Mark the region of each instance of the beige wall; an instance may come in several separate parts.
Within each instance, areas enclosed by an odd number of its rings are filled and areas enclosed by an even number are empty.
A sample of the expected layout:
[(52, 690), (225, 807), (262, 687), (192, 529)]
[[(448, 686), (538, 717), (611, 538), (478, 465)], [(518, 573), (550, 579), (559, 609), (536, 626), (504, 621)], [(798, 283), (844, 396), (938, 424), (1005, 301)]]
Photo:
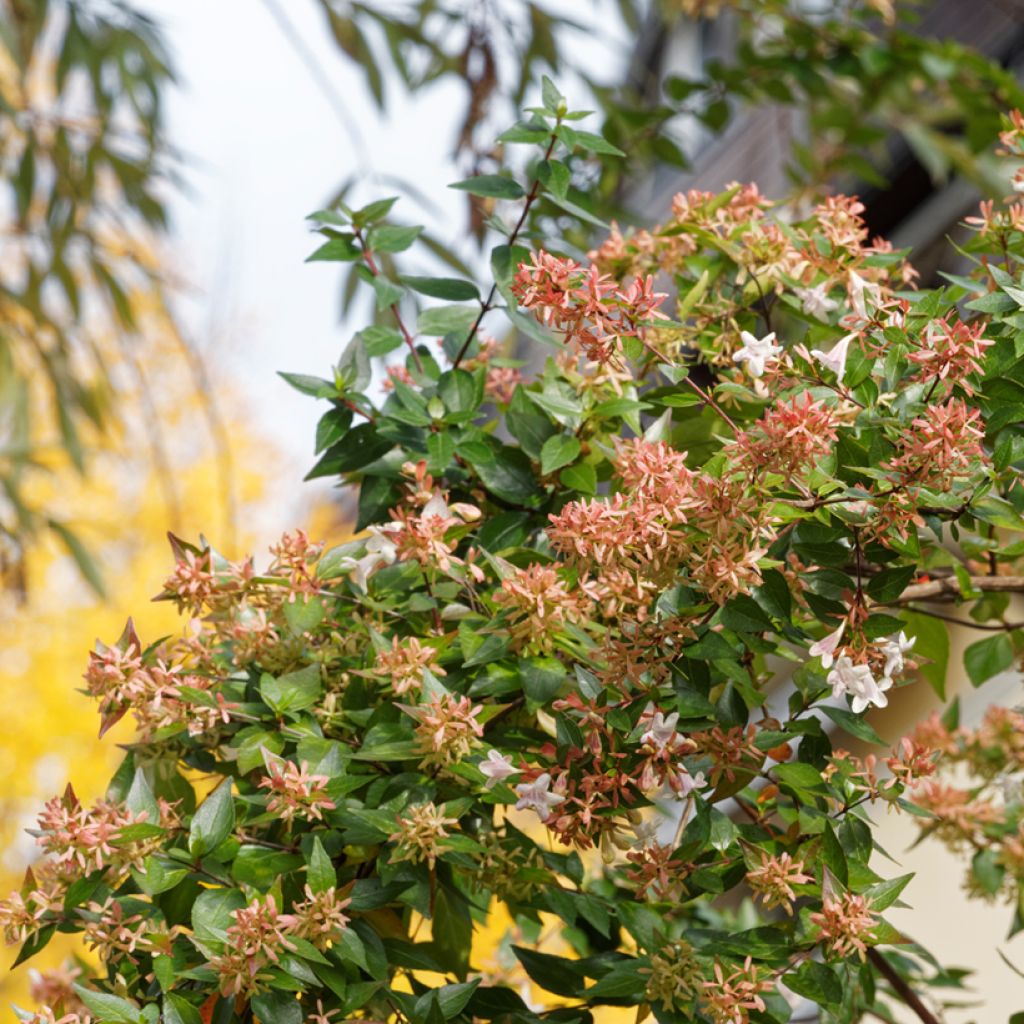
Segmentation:
[[(912, 817), (876, 808), (872, 818), (877, 822), (876, 842), (900, 863), (898, 867), (879, 855), (872, 865), (885, 878), (912, 871), (916, 876), (902, 895), (910, 909), (890, 909), (885, 915), (894, 925), (929, 949), (944, 966), (969, 968), (974, 972), (967, 995), (949, 991), (955, 1002), (984, 1004), (971, 1008), (949, 1010), (942, 1018), (950, 1024), (1005, 1024), (1010, 1014), (1024, 1009), (1024, 979), (1016, 975), (999, 957), (997, 948), (1024, 971), (1024, 932), (1007, 941), (1013, 908), (1005, 904), (990, 905), (968, 897), (962, 886), (968, 862), (949, 853), (939, 841), (929, 840), (910, 850), (920, 830)], [(1017, 705), (1024, 702), (1024, 678), (1018, 672), (1006, 672), (974, 690), (963, 672), (962, 648), (987, 634), (951, 626), (951, 648), (947, 685), (949, 698), (960, 695), (962, 725), (975, 726), (989, 704)], [(882, 737), (891, 743), (912, 729), (917, 720), (943, 705), (923, 679), (894, 693), (889, 708), (873, 712), (871, 722)], [(907, 1012), (900, 1020), (919, 1022), (915, 1015)], [(1010, 613), (1019, 620), (1020, 605)]]

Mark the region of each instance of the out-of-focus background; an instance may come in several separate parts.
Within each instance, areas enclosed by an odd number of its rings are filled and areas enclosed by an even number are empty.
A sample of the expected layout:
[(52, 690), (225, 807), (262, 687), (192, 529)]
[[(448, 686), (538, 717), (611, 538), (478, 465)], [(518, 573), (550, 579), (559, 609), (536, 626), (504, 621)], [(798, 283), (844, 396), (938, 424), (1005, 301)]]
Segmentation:
[[(578, 189), (631, 223), (650, 224), (663, 216), (675, 191), (755, 179), (769, 196), (828, 181), (863, 196), (871, 229), (914, 251), (926, 281), (943, 265), (946, 238), (983, 195), (1005, 188), (989, 156), (999, 104), (992, 81), (957, 49), (963, 43), (987, 60), (1005, 97), (1024, 63), (1024, 8), (1015, 0), (977, 0), (966, 19), (964, 0), (921, 2), (908, 33), (924, 41), (917, 65), (841, 54), (820, 70), (821, 81), (775, 87), (744, 84), (744, 48), (773, 25), (744, 26), (701, 0), (453, 0), (429, 5), (417, 0), (133, 0), (0, 0), (0, 701), (7, 720), (0, 738), (0, 889), (17, 885), (34, 853), (30, 828), (42, 803), (73, 777), (83, 799), (101, 794), (131, 725), (124, 721), (100, 745), (94, 706), (76, 690), (94, 639), (113, 640), (131, 613), (145, 642), (181, 626), (171, 607), (150, 602), (169, 566), (168, 530), (191, 538), (202, 532), (230, 558), (262, 549), (284, 529), (302, 526), (326, 541), (345, 537), (350, 512), (329, 481), (301, 482), (313, 461), (316, 404), (285, 386), (276, 370), (324, 374), (347, 340), (347, 293), (335, 264), (304, 263), (314, 247), (304, 217), (341, 196), (359, 202), (400, 193), (399, 220), (426, 225), (434, 263), (407, 272), (483, 262), (484, 214), (446, 184), (498, 165), (492, 140), (538, 92), (541, 73), (552, 75), (574, 104), (596, 106), (598, 124), (636, 159), (613, 181), (598, 172)], [(973, 969), (993, 1020), (1019, 1008), (1024, 984), (994, 951), (1024, 963), (1024, 946), (1002, 940), (1006, 914), (958, 898), (962, 868), (935, 845), (904, 854), (913, 833), (895, 820), (884, 822), (879, 842), (921, 877), (909, 888), (901, 925), (923, 934), (946, 961)], [(988, 701), (1017, 702), (1020, 679), (1008, 672), (980, 694), (956, 676), (952, 657), (950, 692), (964, 691), (966, 722)], [(931, 695), (918, 686), (874, 726), (892, 740), (930, 709)], [(792, 9), (811, 28), (853, 3), (793, 0)], [(28, 1003), (26, 970), (8, 973), (0, 958), (0, 998)], [(882, 24), (894, 13), (888, 0), (863, 3)], [(943, 108), (927, 99), (944, 83), (957, 85)], [(68, 953), (58, 940), (45, 954), (49, 966)], [(705, 75), (716, 83), (702, 92), (685, 84)]]

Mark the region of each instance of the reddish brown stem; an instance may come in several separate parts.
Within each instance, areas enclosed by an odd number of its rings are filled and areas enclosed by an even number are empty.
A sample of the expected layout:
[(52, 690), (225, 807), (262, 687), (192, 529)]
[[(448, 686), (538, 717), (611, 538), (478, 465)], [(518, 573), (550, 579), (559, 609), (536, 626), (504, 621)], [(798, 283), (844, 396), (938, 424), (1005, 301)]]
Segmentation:
[[(497, 292), (497, 281), (491, 285), (487, 298), (481, 305), (481, 309), (470, 329), (453, 363), (453, 368), (458, 368), (477, 333), (484, 317), (493, 309)], [(525, 223), (530, 210), (539, 194), (541, 184), (539, 178), (535, 177), (525, 200), (521, 214), (508, 239), (510, 249), (514, 245)], [(550, 159), (557, 141), (557, 136), (553, 130), (542, 160), (543, 163)], [(556, 130), (560, 122), (560, 118), (556, 123)]]
[(918, 1017), (925, 1024), (942, 1024), (939, 1020), (923, 1003), (917, 995), (906, 982), (875, 948), (868, 948), (867, 955), (873, 967), (887, 980), (899, 997)]
[[(397, 325), (412, 356), (417, 369), (422, 372), (423, 368), (421, 359), (415, 345), (413, 337), (406, 326), (397, 302), (389, 307), (395, 319)], [(360, 228), (353, 228), (354, 236), (362, 247), (362, 254), (368, 268), (375, 278), (380, 276), (380, 272)]]

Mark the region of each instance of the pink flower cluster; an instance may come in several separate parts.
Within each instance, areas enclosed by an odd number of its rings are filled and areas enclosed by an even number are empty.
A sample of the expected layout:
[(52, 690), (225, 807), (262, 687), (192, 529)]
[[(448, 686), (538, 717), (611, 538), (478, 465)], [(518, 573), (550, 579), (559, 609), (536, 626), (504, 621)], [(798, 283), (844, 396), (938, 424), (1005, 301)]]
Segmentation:
[(348, 918), (343, 912), (350, 900), (340, 899), (334, 887), (315, 893), (307, 886), (305, 890), (306, 899), (294, 905), (290, 913), (280, 913), (273, 894), (255, 898), (246, 906), (232, 912), (233, 923), (228, 927), (224, 951), (211, 959), (210, 964), (218, 972), (222, 994), (247, 998), (260, 991), (271, 978), (268, 969), (279, 962), (282, 956), (295, 950), (294, 938), (306, 939), (321, 948), (338, 939), (348, 924)]
[(309, 774), (306, 762), (297, 765), (292, 761), (282, 761), (274, 756), (267, 759), (268, 775), (260, 779), (258, 786), (270, 792), (266, 807), (268, 812), (289, 823), (295, 819), (323, 821), (323, 812), (335, 809), (336, 805), (325, 792), (329, 781), (327, 776)]
[(542, 250), (531, 254), (531, 263), (520, 264), (511, 289), (523, 307), (535, 313), (541, 321), (562, 333), (566, 341), (576, 345), (592, 362), (605, 363), (613, 358), (622, 339), (629, 337), (644, 339), (649, 321), (666, 318), (658, 309), (668, 295), (654, 291), (653, 276), (637, 276), (628, 285), (620, 286), (609, 274), (602, 274), (595, 264), (585, 270), (573, 260), (558, 257)]

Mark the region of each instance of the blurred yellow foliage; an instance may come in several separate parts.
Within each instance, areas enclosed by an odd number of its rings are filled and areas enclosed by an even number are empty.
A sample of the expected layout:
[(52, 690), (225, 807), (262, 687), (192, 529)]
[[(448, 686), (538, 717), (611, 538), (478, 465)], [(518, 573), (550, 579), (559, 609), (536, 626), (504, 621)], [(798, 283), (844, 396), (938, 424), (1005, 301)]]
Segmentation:
[[(241, 415), (228, 415), (234, 464), (259, 470), (237, 472), (232, 483), (240, 522), (237, 543), (229, 547), (216, 532), (225, 529), (224, 451), (217, 451), (202, 417), (203, 396), (196, 392), (168, 327), (149, 336), (139, 352), (160, 388), (147, 395), (127, 393), (118, 437), (108, 436), (84, 478), (62, 470), (33, 482), (46, 492), (34, 495), (74, 527), (101, 569), (110, 598), (102, 602), (83, 580), (68, 552), (52, 534), (31, 551), (24, 598), (13, 590), (0, 590), (0, 701), (6, 713), (0, 749), (0, 892), (19, 887), (36, 846), (24, 830), (33, 826), (43, 801), (63, 790), (69, 779), (85, 802), (102, 794), (122, 754), (116, 744), (130, 740), (133, 724), (126, 718), (100, 741), (94, 703), (79, 690), (88, 653), (97, 638), (113, 642), (131, 614), (145, 644), (183, 627), (172, 604), (151, 602), (173, 563), (165, 532), (170, 528), (192, 539), (205, 531), (229, 558), (262, 548), (283, 528), (266, 502), (267, 484), (278, 473), (295, 472), (276, 464), (273, 449)], [(0, 1003), (29, 1006), (28, 969), (54, 967), (79, 947), (58, 935), (41, 955), (11, 973), (9, 968), (17, 950), (0, 948)], [(156, 415), (166, 443), (169, 479), (162, 479), (146, 448), (144, 417)], [(177, 500), (168, 504), (167, 492), (172, 483)], [(217, 395), (223, 409), (232, 396)]]

